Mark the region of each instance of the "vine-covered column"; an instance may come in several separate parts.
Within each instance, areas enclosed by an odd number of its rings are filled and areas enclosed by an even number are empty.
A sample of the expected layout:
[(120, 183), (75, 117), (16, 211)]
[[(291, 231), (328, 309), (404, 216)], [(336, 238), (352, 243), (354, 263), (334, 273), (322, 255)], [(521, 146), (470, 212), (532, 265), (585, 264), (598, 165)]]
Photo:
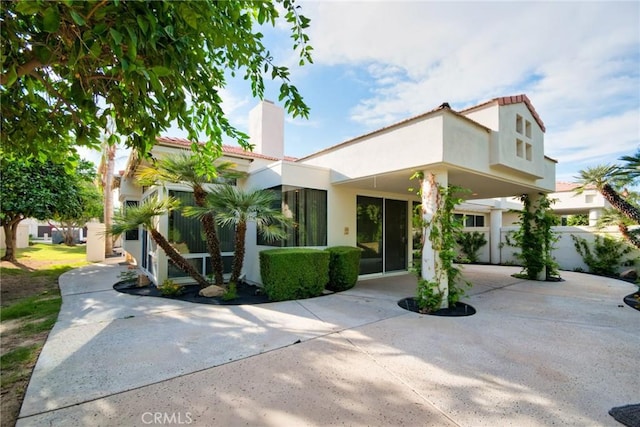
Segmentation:
[(449, 290), (447, 273), (446, 269), (442, 268), (439, 249), (434, 243), (434, 233), (438, 234), (441, 230), (438, 230), (434, 220), (441, 204), (441, 195), (439, 189), (448, 187), (448, 177), (446, 172), (437, 174), (437, 175), (432, 172), (424, 172), (421, 177), (420, 182), (420, 188), (423, 222), (424, 226), (423, 233), (423, 245), (421, 265), (421, 271), (422, 279), (427, 282), (435, 285), (441, 298), (441, 308), (448, 308), (448, 296)]
[[(528, 203), (525, 202), (525, 209), (529, 210), (530, 215), (526, 218), (530, 221), (529, 227), (534, 235), (538, 234), (542, 231), (538, 223), (539, 210), (541, 209), (541, 205), (546, 201), (546, 195), (537, 192), (528, 194)], [(545, 240), (542, 235), (542, 238), (536, 238), (531, 240), (531, 244), (535, 245), (534, 251), (540, 254), (539, 256), (542, 264), (537, 272), (535, 279), (541, 281), (545, 281), (547, 276), (547, 270), (545, 262), (544, 264), (545, 255), (548, 249)]]

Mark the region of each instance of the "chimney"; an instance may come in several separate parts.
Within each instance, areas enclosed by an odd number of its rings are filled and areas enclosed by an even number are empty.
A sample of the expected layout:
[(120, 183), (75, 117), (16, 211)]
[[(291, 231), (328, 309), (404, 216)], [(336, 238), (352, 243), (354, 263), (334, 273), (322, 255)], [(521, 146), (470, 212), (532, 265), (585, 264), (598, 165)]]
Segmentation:
[(249, 142), (255, 146), (254, 152), (281, 159), (284, 157), (284, 110), (271, 101), (263, 100), (249, 112)]

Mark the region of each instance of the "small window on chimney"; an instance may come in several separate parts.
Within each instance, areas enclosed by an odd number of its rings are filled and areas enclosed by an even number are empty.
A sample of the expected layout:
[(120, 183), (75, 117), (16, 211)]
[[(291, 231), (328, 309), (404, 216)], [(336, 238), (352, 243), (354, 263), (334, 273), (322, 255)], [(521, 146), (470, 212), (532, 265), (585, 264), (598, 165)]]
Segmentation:
[(531, 138), (531, 122), (527, 121), (525, 121), (525, 134), (527, 138)]
[(527, 143), (526, 145), (525, 143), (526, 156), (526, 160), (531, 161), (532, 159), (532, 145)]
[(594, 195), (585, 195), (585, 203), (589, 203), (589, 204), (594, 202)]

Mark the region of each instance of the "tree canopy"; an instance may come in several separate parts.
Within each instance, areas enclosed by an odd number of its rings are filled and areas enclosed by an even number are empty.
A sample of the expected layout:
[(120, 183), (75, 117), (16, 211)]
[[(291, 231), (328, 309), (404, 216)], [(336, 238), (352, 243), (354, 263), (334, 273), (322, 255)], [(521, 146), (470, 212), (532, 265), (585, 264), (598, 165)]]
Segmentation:
[(73, 144), (95, 148), (100, 144), (101, 131), (110, 123), (127, 144), (143, 155), (153, 146), (156, 137), (174, 121), (188, 132), (191, 141), (197, 141), (202, 133), (207, 137), (206, 143), (201, 149), (194, 144), (194, 149), (214, 154), (219, 149), (223, 133), (233, 138), (245, 147), (249, 146), (247, 137), (229, 123), (221, 106), (220, 90), (225, 87), (228, 74), (241, 73), (249, 82), (254, 96), (263, 98), (265, 77), (280, 81), (280, 99), (292, 116), (308, 117), (309, 110), (295, 86), (291, 85), (288, 67), (276, 65), (258, 30), (263, 23), (275, 26), (278, 18), (290, 25), (294, 51), (299, 55), (299, 65), (311, 62), (311, 51), (305, 31), (309, 23), (292, 0), (262, 1), (124, 1), (112, 0), (90, 1), (44, 1), (20, 0), (0, 3), (0, 23), (2, 120), (2, 149), (5, 156), (34, 156), (42, 160), (66, 158)]
[(17, 225), (25, 218), (35, 218), (41, 220), (51, 219), (55, 217), (68, 216), (83, 209), (82, 200), (82, 194), (85, 189), (83, 184), (92, 178), (91, 164), (87, 162), (81, 162), (77, 173), (67, 173), (63, 164), (48, 162), (41, 163), (36, 161), (27, 162), (23, 159), (11, 159), (0, 157), (0, 165), (2, 172), (2, 178), (0, 182), (0, 222), (4, 228), (7, 250), (3, 260), (15, 261), (14, 245), (16, 237)]

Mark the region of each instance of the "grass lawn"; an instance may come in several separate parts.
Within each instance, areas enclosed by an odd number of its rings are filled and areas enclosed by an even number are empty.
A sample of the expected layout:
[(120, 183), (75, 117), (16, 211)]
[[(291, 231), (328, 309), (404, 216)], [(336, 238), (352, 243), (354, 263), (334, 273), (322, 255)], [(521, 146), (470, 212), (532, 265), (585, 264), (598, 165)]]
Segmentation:
[[(1, 349), (0, 362), (1, 397), (1, 426), (14, 426), (34, 366), (50, 330), (55, 324), (61, 305), (61, 299), (58, 284), (58, 277), (66, 271), (86, 264), (85, 246), (68, 247), (61, 245), (39, 243), (17, 251), (17, 263), (11, 263), (4, 261), (0, 263), (0, 287), (1, 291), (0, 328)], [(5, 254), (3, 249), (0, 254)]]

